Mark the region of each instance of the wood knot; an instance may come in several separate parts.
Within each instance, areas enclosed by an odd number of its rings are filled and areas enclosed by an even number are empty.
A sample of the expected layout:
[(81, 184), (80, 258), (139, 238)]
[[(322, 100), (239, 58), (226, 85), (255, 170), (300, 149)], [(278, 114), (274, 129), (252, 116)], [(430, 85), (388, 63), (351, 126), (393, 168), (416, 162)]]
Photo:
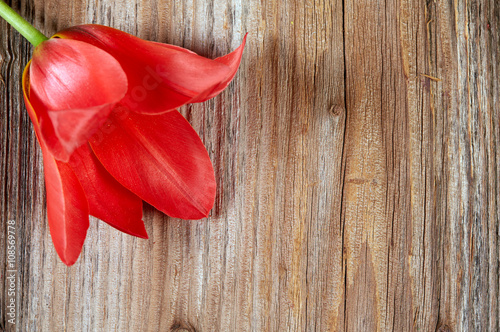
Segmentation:
[(196, 330), (194, 326), (191, 323), (183, 321), (174, 321), (171, 326), (170, 329), (170, 331), (182, 332), (196, 332)]
[(332, 105), (329, 111), (331, 115), (335, 116), (339, 116), (344, 113), (344, 107), (340, 105)]

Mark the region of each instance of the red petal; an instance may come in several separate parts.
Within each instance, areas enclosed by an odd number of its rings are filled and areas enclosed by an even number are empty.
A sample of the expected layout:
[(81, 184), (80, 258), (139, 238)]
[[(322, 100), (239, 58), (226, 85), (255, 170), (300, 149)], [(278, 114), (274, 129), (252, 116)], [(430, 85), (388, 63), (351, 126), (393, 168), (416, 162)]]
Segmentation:
[(154, 116), (138, 114), (122, 108), (110, 114), (111, 126), (101, 130), (90, 140), (91, 146), (99, 160), (111, 174), (115, 178), (123, 185), (141, 198), (169, 216), (184, 219), (199, 219), (207, 216), (214, 203), (216, 185), (212, 165), (207, 152), (198, 135), (186, 120), (176, 111)]
[(128, 234), (142, 238), (148, 238), (142, 219), (142, 200), (134, 194), (125, 188), (112, 177), (99, 162), (87, 144), (75, 150), (71, 158), (70, 163), (84, 190), (89, 206), (90, 214), (104, 221), (119, 230)]
[(110, 55), (98, 48), (83, 42), (56, 38), (45, 41), (36, 47), (30, 69), (30, 99), (35, 106), (42, 127), (49, 127), (42, 130), (42, 137), (46, 140), (47, 146), (57, 159), (67, 161), (70, 154), (89, 139), (104, 122), (115, 104), (123, 98), (127, 90), (127, 81), (126, 76), (119, 63)]
[[(49, 152), (43, 142), (39, 139), (43, 154), (45, 178), (47, 197), (47, 212), (50, 230), (55, 249), (63, 262), (67, 265), (71, 265), (75, 263), (81, 251), (86, 235), (89, 224), (87, 200), (80, 184), (74, 173), (69, 165), (55, 160)], [(23, 89), (26, 106), (31, 119), (34, 125), (37, 138), (40, 135), (37, 117), (27, 95), (29, 88), (27, 79), (27, 74), (30, 64), (28, 64), (23, 75)]]
[(242, 44), (235, 50), (229, 54), (222, 57), (217, 58), (213, 61), (216, 61), (222, 63), (228, 66), (231, 70), (230, 75), (218, 85), (212, 92), (205, 96), (200, 96), (190, 102), (203, 102), (214, 97), (223, 91), (229, 84), (235, 76), (240, 64), (248, 33), (244, 37)]
[(227, 85), (228, 78), (234, 75), (231, 68), (222, 61), (215, 61), (199, 56), (192, 52), (183, 50), (179, 47), (164, 46), (157, 43), (146, 41), (121, 31), (104, 26), (94, 25), (82, 25), (65, 30), (55, 35), (62, 38), (68, 38), (87, 42), (103, 49), (117, 59), (125, 70), (129, 83), (129, 88), (127, 94), (121, 103), (137, 113), (155, 114), (174, 109), (200, 97), (205, 97), (222, 85)]
[(83, 245), (89, 225), (89, 213), (86, 198), (82, 188), (74, 173), (69, 165), (55, 160), (49, 152), (41, 143), (44, 159), (44, 168), (47, 198), (47, 213), (51, 235), (56, 251), (63, 262), (67, 265), (73, 265), (77, 260)]

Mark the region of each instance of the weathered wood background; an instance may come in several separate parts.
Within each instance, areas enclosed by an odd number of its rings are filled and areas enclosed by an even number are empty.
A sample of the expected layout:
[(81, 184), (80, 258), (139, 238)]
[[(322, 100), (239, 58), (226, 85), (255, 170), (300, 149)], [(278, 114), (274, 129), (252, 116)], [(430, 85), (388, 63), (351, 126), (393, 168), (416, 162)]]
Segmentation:
[[(235, 49), (246, 32), (250, 34), (240, 70), (230, 87), (216, 99), (182, 109), (204, 141), (214, 163), (219, 188), (215, 206), (209, 220), (185, 221), (170, 219), (148, 206), (143, 210), (150, 241), (126, 236), (93, 218), (82, 255), (74, 266), (68, 269), (56, 256), (47, 227), (41, 154), (21, 98), (20, 77), (33, 48), (2, 20), (0, 42), (1, 69), (0, 94), (1, 225), (0, 240), (0, 328), (9, 331), (394, 331), (499, 331), (499, 285), (500, 149), (500, 4), (495, 0), (206, 0), (16, 0), (7, 2), (47, 35), (75, 24), (98, 23), (118, 28), (143, 38), (187, 47), (205, 56), (216, 57)], [(8, 324), (6, 241), (8, 219), (16, 222), (17, 256), (16, 325)]]

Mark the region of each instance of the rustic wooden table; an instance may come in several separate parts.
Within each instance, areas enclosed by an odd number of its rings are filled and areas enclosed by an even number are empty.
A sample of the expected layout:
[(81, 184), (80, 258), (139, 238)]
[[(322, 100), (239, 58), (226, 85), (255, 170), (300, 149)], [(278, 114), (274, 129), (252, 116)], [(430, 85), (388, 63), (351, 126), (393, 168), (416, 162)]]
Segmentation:
[[(118, 28), (143, 38), (183, 46), (213, 59), (237, 47), (246, 32), (250, 33), (240, 69), (229, 89), (207, 103), (185, 106), (182, 111), (203, 139), (214, 163), (218, 185), (216, 203), (210, 218), (196, 222), (170, 219), (147, 205), (143, 214), (150, 240), (141, 240), (121, 233), (93, 218), (82, 254), (76, 264), (68, 269), (57, 257), (50, 238), (46, 218), (41, 155), (21, 97), (20, 77), (33, 48), (4, 22), (0, 22), (1, 83), (0, 158), (2, 177), (0, 235), (0, 330), (15, 331), (376, 331), (499, 331), (499, 300), (500, 136), (500, 4), (495, 0), (401, 0), (397, 1), (351, 0), (256, 1), (228, 0), (15, 0), (7, 2), (47, 35), (79, 23), (98, 23)], [(15, 223), (16, 249), (15, 283), (11, 283), (7, 258), (7, 223)], [(15, 285), (15, 325), (9, 324), (8, 291)]]

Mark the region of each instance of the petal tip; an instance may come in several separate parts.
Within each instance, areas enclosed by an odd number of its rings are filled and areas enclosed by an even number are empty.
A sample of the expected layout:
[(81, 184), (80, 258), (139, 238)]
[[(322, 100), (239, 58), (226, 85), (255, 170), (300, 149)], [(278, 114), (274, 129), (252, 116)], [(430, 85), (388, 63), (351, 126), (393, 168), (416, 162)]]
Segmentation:
[(75, 264), (78, 259), (79, 256), (75, 257), (77, 258), (71, 257), (67, 258), (65, 257), (59, 256), (62, 262), (69, 267)]
[[(139, 233), (136, 235), (135, 236), (142, 239), (147, 239), (145, 240), (149, 239), (149, 237), (146, 230), (144, 228), (144, 232), (143, 233)], [(144, 223), (143, 220), (142, 222)]]

